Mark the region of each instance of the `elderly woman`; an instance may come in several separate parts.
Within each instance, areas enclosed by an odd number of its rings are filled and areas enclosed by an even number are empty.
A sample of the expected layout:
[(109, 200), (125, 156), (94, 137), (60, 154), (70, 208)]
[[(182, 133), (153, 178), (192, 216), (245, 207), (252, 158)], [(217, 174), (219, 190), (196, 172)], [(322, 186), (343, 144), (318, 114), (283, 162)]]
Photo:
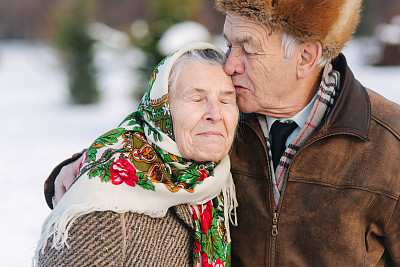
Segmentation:
[(230, 163), (227, 154), (233, 140), (238, 118), (235, 91), (230, 78), (223, 70), (225, 55), (217, 48), (209, 44), (200, 43), (190, 45), (167, 57), (156, 67), (150, 81), (148, 91), (143, 97), (137, 111), (128, 116), (118, 127), (99, 137), (85, 153), (75, 181), (44, 223), (33, 263), (41, 266), (230, 266), (229, 216), (236, 205), (234, 187), (230, 171)]

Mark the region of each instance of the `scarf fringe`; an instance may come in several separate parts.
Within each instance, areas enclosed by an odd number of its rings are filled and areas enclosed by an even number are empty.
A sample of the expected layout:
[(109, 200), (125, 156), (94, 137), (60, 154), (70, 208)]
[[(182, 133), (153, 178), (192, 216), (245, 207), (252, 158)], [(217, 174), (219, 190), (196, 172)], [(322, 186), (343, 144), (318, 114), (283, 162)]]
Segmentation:
[(224, 200), (224, 215), (225, 225), (227, 233), (227, 239), (228, 243), (231, 243), (230, 230), (230, 223), (231, 221), (232, 225), (237, 226), (237, 216), (236, 209), (238, 206), (238, 204), (235, 191), (235, 186), (231, 174), (230, 176), (227, 183), (225, 188), (222, 191), (223, 196)]

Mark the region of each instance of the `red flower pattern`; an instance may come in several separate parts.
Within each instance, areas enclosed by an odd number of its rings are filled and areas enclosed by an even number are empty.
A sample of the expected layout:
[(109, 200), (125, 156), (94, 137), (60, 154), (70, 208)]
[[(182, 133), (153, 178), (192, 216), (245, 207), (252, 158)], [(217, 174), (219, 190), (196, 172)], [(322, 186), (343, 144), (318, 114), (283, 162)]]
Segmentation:
[(207, 204), (200, 205), (200, 214), (201, 230), (203, 233), (207, 233), (210, 228), (211, 230), (212, 220), (212, 202), (211, 200), (206, 203)]
[(199, 254), (200, 252), (200, 244), (198, 240), (195, 240), (194, 247), (194, 248), (193, 250), (195, 254)]
[(198, 220), (197, 215), (195, 208), (191, 205), (190, 207), (192, 211), (195, 222), (196, 221)]
[(128, 161), (123, 158), (119, 158), (118, 160), (113, 163), (110, 169), (110, 173), (111, 173), (110, 179), (114, 185), (118, 185), (124, 182), (126, 184), (135, 188), (136, 182), (138, 182), (138, 177), (136, 174), (136, 170), (129, 161)]
[(207, 261), (209, 260), (207, 254), (203, 251), (201, 252), (202, 260), (202, 267), (214, 267)]
[(82, 155), (84, 155), (84, 157), (80, 163), (78, 168), (78, 172), (76, 173), (80, 173), (81, 170), (83, 166), (87, 159), (87, 152), (86, 152)]
[(217, 259), (217, 260), (214, 265), (214, 267), (225, 267), (224, 263), (221, 259)]
[(206, 170), (198, 170), (198, 171), (200, 175), (200, 177), (195, 181), (198, 182), (203, 181), (204, 179), (208, 177), (208, 171)]

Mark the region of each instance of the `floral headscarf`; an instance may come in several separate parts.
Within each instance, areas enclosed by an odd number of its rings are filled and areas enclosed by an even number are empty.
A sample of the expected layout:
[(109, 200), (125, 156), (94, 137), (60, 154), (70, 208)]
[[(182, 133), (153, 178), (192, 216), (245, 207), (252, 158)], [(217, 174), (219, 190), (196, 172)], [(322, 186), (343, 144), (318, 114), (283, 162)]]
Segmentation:
[(168, 79), (173, 65), (180, 56), (193, 49), (211, 49), (220, 53), (224, 53), (211, 44), (197, 43), (189, 45), (165, 58), (155, 69), (150, 81), (148, 90), (143, 97), (137, 110), (128, 116), (119, 126), (96, 139), (89, 148), (81, 165), (77, 179), (44, 223), (42, 234), (37, 251), (44, 248), (48, 238), (53, 236), (53, 247), (59, 249), (66, 245), (68, 229), (77, 217), (95, 211), (133, 212), (145, 214), (154, 217), (163, 217), (170, 207), (186, 203), (190, 205), (196, 228), (194, 249), (194, 264), (201, 266), (230, 266), (229, 214), (237, 206), (233, 181), (230, 172), (230, 162), (228, 156), (217, 162), (197, 163), (183, 157), (179, 151), (174, 139), (172, 119), (168, 99)]

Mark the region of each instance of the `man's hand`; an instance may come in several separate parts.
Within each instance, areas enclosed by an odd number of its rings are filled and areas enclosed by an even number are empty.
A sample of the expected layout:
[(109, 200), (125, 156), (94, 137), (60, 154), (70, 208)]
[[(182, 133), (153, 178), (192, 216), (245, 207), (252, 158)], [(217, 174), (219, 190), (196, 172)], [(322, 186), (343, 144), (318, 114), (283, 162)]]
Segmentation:
[(57, 176), (54, 182), (54, 188), (55, 192), (53, 200), (53, 208), (54, 208), (69, 188), (75, 179), (77, 175), (79, 168), (85, 154), (82, 155), (82, 156), (73, 162), (63, 167)]

